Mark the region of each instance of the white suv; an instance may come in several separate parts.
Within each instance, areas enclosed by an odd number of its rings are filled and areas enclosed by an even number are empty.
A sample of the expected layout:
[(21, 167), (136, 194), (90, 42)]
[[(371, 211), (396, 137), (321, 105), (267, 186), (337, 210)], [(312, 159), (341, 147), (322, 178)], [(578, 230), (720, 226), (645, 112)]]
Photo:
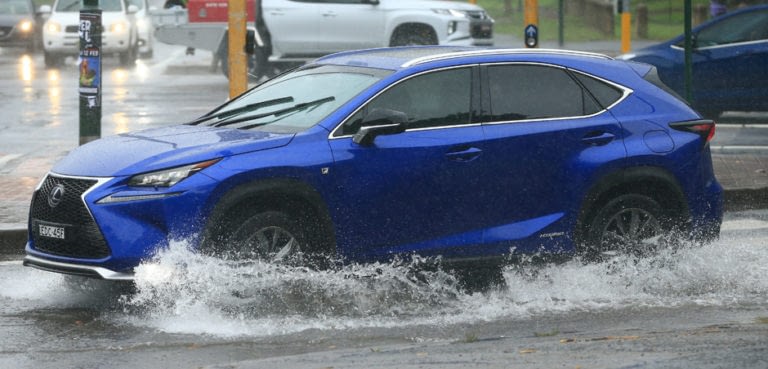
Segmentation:
[[(51, 67), (60, 64), (66, 56), (77, 56), (79, 52), (79, 12), (81, 8), (81, 0), (56, 0), (52, 8), (48, 6), (41, 6), (41, 12), (50, 12), (50, 16), (43, 29), (43, 45), (45, 65)], [(137, 56), (139, 43), (136, 23), (133, 16), (139, 9), (134, 5), (129, 5), (123, 0), (99, 0), (99, 7), (102, 11), (102, 23), (103, 27), (101, 51), (102, 55), (115, 54), (119, 56), (121, 65), (127, 66), (135, 62)]]

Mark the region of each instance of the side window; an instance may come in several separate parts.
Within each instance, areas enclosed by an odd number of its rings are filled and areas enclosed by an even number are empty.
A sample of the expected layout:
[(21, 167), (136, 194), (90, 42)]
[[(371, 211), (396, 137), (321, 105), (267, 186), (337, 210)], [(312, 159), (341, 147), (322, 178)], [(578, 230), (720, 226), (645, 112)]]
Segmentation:
[(610, 106), (623, 96), (623, 92), (615, 87), (581, 73), (575, 72), (573, 74), (579, 81), (592, 95), (598, 102), (602, 108), (606, 108)]
[(696, 36), (697, 47), (705, 47), (735, 43), (761, 40), (768, 39), (768, 11), (755, 11), (731, 17), (715, 24), (700, 31)]
[(374, 109), (389, 109), (405, 113), (408, 118), (408, 129), (437, 127), (467, 124), (471, 122), (471, 86), (472, 74), (470, 68), (460, 68), (429, 73), (409, 79), (391, 88), (378, 96), (345, 122), (340, 134), (345, 135), (355, 134), (362, 124), (365, 114)]
[(500, 65), (487, 67), (490, 93), (491, 121), (507, 121), (581, 116), (596, 113), (601, 109), (591, 96), (563, 69), (536, 65)]

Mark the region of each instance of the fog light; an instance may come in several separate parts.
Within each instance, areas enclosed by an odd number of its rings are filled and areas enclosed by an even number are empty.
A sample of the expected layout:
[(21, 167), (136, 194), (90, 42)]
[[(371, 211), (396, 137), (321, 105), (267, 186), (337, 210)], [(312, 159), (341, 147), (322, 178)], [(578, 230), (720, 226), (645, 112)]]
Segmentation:
[(456, 32), (457, 26), (457, 22), (455, 21), (450, 21), (448, 24), (448, 30), (447, 28), (448, 34), (449, 35), (450, 35)]

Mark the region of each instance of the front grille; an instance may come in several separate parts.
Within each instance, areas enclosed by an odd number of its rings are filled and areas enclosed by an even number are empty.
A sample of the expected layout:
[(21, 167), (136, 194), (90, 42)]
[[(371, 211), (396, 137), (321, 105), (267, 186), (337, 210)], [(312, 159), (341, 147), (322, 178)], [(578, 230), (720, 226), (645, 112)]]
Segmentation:
[(65, 32), (68, 33), (78, 33), (79, 31), (79, 26), (77, 25), (69, 25), (65, 27)]
[[(110, 251), (103, 236), (81, 197), (87, 190), (97, 183), (97, 180), (61, 177), (49, 175), (43, 183), (39, 191), (34, 194), (30, 209), (30, 226), (34, 249), (54, 255), (78, 258), (87, 258), (98, 259), (110, 256)], [(41, 224), (64, 228), (65, 238), (61, 239), (41, 236), (39, 230)], [(57, 203), (50, 199), (51, 193), (57, 186), (63, 186), (63, 194)]]
[(492, 27), (482, 24), (473, 24), (471, 27), (471, 38), (484, 39), (492, 38)]

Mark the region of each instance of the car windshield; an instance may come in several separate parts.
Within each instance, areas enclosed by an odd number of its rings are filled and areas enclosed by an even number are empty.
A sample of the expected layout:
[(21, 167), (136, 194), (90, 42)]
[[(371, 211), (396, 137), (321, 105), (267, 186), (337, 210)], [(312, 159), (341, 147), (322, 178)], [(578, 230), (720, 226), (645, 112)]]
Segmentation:
[(128, 5), (134, 5), (140, 10), (144, 8), (144, 0), (129, 0), (127, 1)]
[[(60, 12), (78, 12), (81, 8), (81, 4), (82, 0), (59, 0), (56, 6), (55, 11)], [(118, 12), (123, 10), (122, 5), (122, 0), (99, 0), (99, 7), (102, 11), (111, 12)]]
[(233, 101), (197, 120), (194, 124), (205, 122), (209, 125), (218, 127), (225, 126), (235, 128), (259, 130), (280, 133), (289, 133), (302, 131), (316, 124), (360, 92), (391, 72), (378, 69), (324, 65), (326, 66), (309, 66), (278, 77), (255, 88)]
[(13, 15), (27, 15), (31, 13), (30, 8), (29, 2), (26, 0), (4, 0), (0, 5), (0, 14)]

